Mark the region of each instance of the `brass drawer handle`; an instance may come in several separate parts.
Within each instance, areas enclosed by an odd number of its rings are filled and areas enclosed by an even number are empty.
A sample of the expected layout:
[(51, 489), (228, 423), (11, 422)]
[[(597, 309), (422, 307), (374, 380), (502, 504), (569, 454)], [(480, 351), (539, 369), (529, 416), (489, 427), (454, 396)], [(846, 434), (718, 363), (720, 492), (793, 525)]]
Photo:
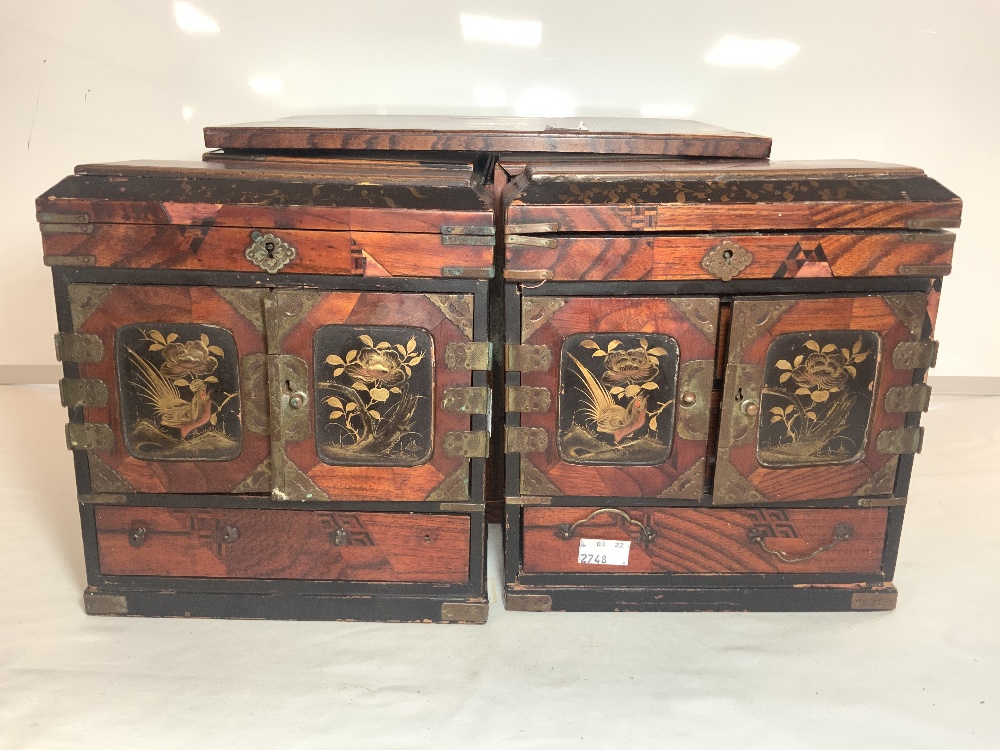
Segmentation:
[(566, 540), (573, 538), (577, 529), (581, 526), (590, 522), (600, 514), (612, 514), (624, 518), (629, 524), (638, 528), (641, 541), (643, 545), (649, 545), (657, 536), (657, 531), (650, 525), (645, 525), (629, 516), (626, 512), (613, 508), (602, 508), (593, 512), (585, 518), (571, 524), (566, 523), (558, 525), (555, 531), (556, 537)]
[(851, 526), (845, 523), (840, 523), (834, 528), (832, 541), (817, 548), (805, 556), (793, 558), (778, 550), (769, 549), (766, 545), (765, 538), (762, 532), (755, 527), (750, 529), (747, 535), (748, 540), (757, 544), (766, 552), (775, 556), (786, 563), (796, 563), (809, 560), (845, 541), (849, 540), (853, 535), (853, 530)]

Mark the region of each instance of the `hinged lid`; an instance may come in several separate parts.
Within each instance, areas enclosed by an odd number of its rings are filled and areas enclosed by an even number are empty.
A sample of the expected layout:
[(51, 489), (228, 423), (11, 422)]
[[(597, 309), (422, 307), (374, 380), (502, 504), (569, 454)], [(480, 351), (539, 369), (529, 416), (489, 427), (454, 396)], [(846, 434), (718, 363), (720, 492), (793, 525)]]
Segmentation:
[(622, 154), (665, 156), (739, 158), (766, 158), (770, 151), (771, 139), (686, 120), (599, 118), (559, 118), (384, 116), (360, 116), (292, 117), (276, 121), (204, 128), (206, 147), (230, 150), (279, 151), (367, 150), (372, 151), (435, 151)]
[(533, 229), (531, 233), (554, 232), (641, 232), (866, 228), (936, 229), (959, 226), (962, 200), (914, 167), (858, 161), (808, 162), (651, 160), (643, 162), (530, 163), (503, 191), (507, 225), (549, 225), (552, 229)]

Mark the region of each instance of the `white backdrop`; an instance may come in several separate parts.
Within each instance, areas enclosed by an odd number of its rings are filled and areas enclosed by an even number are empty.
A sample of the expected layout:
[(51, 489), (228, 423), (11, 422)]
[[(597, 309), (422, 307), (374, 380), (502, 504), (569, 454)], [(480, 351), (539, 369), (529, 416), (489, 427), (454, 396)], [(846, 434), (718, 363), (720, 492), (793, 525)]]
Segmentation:
[(834, 5), (793, 2), (557, 2), (363, 2), (243, 0), (92, 0), (34, 0), (0, 4), (0, 97), (5, 105), (0, 124), (0, 194), (5, 282), (0, 302), (0, 365), (52, 365), (51, 334), (56, 329), (47, 268), (43, 268), (32, 200), (80, 163), (141, 158), (196, 159), (201, 155), (201, 127), (299, 114), (368, 113), (678, 116), (772, 136), (775, 159), (863, 158), (917, 165), (965, 199), (966, 208), (952, 276), (947, 280), (937, 335), (944, 342), (936, 374), (1000, 377), (1000, 347), (983, 346), (980, 333), (997, 274), (992, 258), (989, 201), (1000, 164), (995, 137), (1000, 75), (1000, 3), (990, 0), (961, 2), (845, 0)]

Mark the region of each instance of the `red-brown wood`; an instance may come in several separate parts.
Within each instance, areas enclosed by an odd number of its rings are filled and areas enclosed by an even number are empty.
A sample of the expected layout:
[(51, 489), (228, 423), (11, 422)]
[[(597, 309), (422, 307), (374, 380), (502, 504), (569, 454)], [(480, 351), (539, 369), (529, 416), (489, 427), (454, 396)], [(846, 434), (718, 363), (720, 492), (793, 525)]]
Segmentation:
[(766, 158), (770, 151), (771, 139), (684, 120), (605, 118), (547, 118), (407, 116), (326, 116), (287, 118), (283, 120), (205, 128), (205, 145), (210, 148), (268, 150), (304, 149), (315, 150), (357, 150), (531, 152), (637, 154), (755, 158)]
[[(745, 364), (763, 367), (769, 346), (780, 335), (793, 332), (833, 330), (874, 331), (880, 334), (882, 343), (880, 364), (875, 389), (871, 422), (862, 458), (852, 464), (811, 466), (799, 468), (768, 468), (761, 465), (757, 455), (757, 427), (766, 414), (761, 414), (746, 439), (731, 447), (720, 441), (715, 484), (715, 502), (742, 503), (750, 499), (736, 496), (726, 499), (724, 488), (728, 473), (734, 471), (749, 481), (764, 501), (796, 501), (823, 498), (849, 497), (856, 494), (873, 495), (890, 494), (886, 491), (862, 490), (865, 484), (894, 457), (877, 451), (876, 444), (880, 431), (898, 429), (904, 426), (906, 414), (886, 412), (884, 405), (886, 393), (890, 388), (911, 385), (913, 370), (898, 370), (893, 365), (892, 352), (899, 343), (919, 339), (881, 296), (799, 299), (765, 327), (762, 320), (757, 335), (740, 350), (730, 347), (729, 365)], [(722, 403), (737, 404), (734, 390), (738, 384), (729, 378)], [(751, 302), (740, 299), (734, 303), (733, 319), (739, 321)], [(927, 309), (926, 294), (899, 295), (912, 300), (915, 308)], [(723, 411), (721, 434), (728, 434), (727, 413)], [(731, 336), (741, 335), (738, 326), (734, 323)], [(743, 330), (756, 327), (756, 323), (750, 322), (743, 325)], [(734, 405), (729, 415), (735, 417), (737, 409)]]
[[(93, 257), (96, 267), (137, 268), (164, 268), (190, 270), (259, 272), (260, 268), (245, 257), (245, 251), (252, 243), (251, 232), (271, 230), (266, 226), (236, 228), (200, 225), (95, 224), (91, 232), (43, 234), (43, 248), (48, 263), (75, 257)], [(492, 265), (493, 247), (485, 245), (445, 245), (440, 234), (309, 231), (281, 229), (274, 231), (278, 237), (296, 249), (296, 258), (277, 273), (340, 275), (443, 277), (445, 267), (484, 268)]]
[[(522, 372), (521, 385), (547, 388), (552, 396), (550, 411), (521, 414), (521, 426), (543, 428), (550, 435), (546, 452), (522, 454), (521, 460), (531, 462), (564, 495), (611, 497), (656, 497), (707, 455), (707, 439), (693, 440), (684, 438), (675, 430), (671, 454), (665, 463), (651, 466), (583, 465), (565, 462), (560, 457), (556, 439), (560, 385), (560, 358), (565, 338), (573, 334), (587, 332), (626, 332), (665, 333), (677, 340), (680, 350), (680, 367), (692, 360), (713, 360), (716, 352), (718, 308), (715, 304), (710, 332), (703, 332), (668, 298), (631, 297), (621, 298), (570, 298), (544, 323), (521, 341), (526, 344), (548, 346), (552, 354), (552, 366), (545, 372)], [(541, 490), (521, 486), (522, 495), (540, 494)], [(691, 496), (701, 496), (701, 486)], [(543, 303), (544, 299), (530, 298)]]
[[(470, 430), (470, 418), (460, 413), (443, 410), (440, 405), (441, 395), (448, 386), (471, 386), (471, 372), (446, 368), (444, 353), (448, 343), (467, 343), (470, 339), (424, 295), (407, 293), (331, 292), (318, 294), (319, 300), (304, 318), (284, 336), (279, 344), (281, 353), (295, 356), (308, 363), (309, 383), (317, 382), (313, 367), (313, 337), (319, 327), (331, 324), (364, 325), (401, 325), (422, 328), (430, 333), (434, 348), (432, 355), (434, 386), (433, 452), (427, 464), (412, 467), (336, 466), (323, 463), (318, 456), (315, 437), (315, 418), (311, 413), (312, 431), (306, 439), (286, 444), (285, 455), (322, 490), (332, 499), (386, 501), (424, 501), (442, 481), (469, 459), (446, 456), (443, 443), (447, 432)], [(281, 290), (276, 295), (298, 295), (302, 292)]]
[[(270, 438), (268, 434), (251, 432), (244, 419), (242, 454), (230, 461), (179, 460), (149, 461), (133, 458), (122, 443), (124, 429), (119, 401), (119, 385), (115, 362), (115, 337), (118, 327), (134, 323), (198, 323), (221, 326), (232, 333), (240, 358), (265, 352), (264, 334), (211, 287), (71, 285), (70, 291), (91, 288), (100, 296), (105, 290), (110, 292), (76, 330), (100, 337), (104, 348), (104, 357), (100, 362), (79, 364), (80, 377), (102, 380), (108, 386), (109, 398), (106, 407), (86, 407), (84, 415), (85, 422), (109, 425), (115, 437), (115, 447), (109, 451), (92, 451), (94, 455), (137, 492), (161, 493), (231, 493), (270, 456)], [(242, 387), (240, 395), (244, 415), (251, 408), (266, 414), (267, 394)]]
[[(557, 535), (558, 526), (584, 520), (597, 508), (577, 507), (541, 508), (524, 508), (523, 551), (523, 573), (683, 573), (706, 574), (741, 573), (845, 573), (874, 574), (880, 572), (887, 520), (886, 509), (814, 509), (622, 508), (631, 518), (654, 529), (656, 536), (650, 544), (644, 546), (635, 527), (616, 514), (600, 514), (587, 524), (579, 526), (569, 540)], [(627, 566), (578, 563), (580, 539), (632, 541)], [(851, 526), (852, 536), (806, 561), (784, 562), (748, 538), (751, 529), (758, 529), (767, 548), (784, 554), (788, 558), (803, 557), (832, 541), (835, 527), (843, 522)]]
[[(96, 507), (95, 511), (100, 572), (105, 575), (346, 581), (460, 583), (469, 579), (470, 519), (464, 516), (251, 509), (134, 507)], [(338, 529), (342, 529), (341, 539), (350, 543), (335, 546)]]
[(791, 278), (804, 275), (791, 261), (792, 257), (820, 251), (828, 261), (819, 273), (836, 278), (881, 276), (914, 275), (908, 266), (934, 266), (936, 275), (949, 273), (954, 239), (950, 233), (882, 233), (865, 234), (854, 233), (754, 235), (687, 235), (683, 236), (553, 237), (555, 248), (507, 244), (507, 271), (549, 270), (556, 281), (589, 280), (659, 280), (718, 279), (701, 264), (707, 253), (724, 241), (735, 243), (746, 249), (753, 257), (751, 264), (737, 274), (736, 278), (747, 279)]

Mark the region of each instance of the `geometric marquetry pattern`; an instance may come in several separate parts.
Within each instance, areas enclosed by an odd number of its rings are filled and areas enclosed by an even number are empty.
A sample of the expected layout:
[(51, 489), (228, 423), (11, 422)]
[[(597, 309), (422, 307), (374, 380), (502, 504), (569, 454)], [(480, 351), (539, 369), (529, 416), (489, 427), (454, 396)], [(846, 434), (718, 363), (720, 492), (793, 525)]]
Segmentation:
[(750, 520), (763, 537), (780, 538), (798, 538), (798, 534), (793, 524), (789, 519), (786, 511), (778, 509), (763, 509), (744, 510), (743, 514)]

